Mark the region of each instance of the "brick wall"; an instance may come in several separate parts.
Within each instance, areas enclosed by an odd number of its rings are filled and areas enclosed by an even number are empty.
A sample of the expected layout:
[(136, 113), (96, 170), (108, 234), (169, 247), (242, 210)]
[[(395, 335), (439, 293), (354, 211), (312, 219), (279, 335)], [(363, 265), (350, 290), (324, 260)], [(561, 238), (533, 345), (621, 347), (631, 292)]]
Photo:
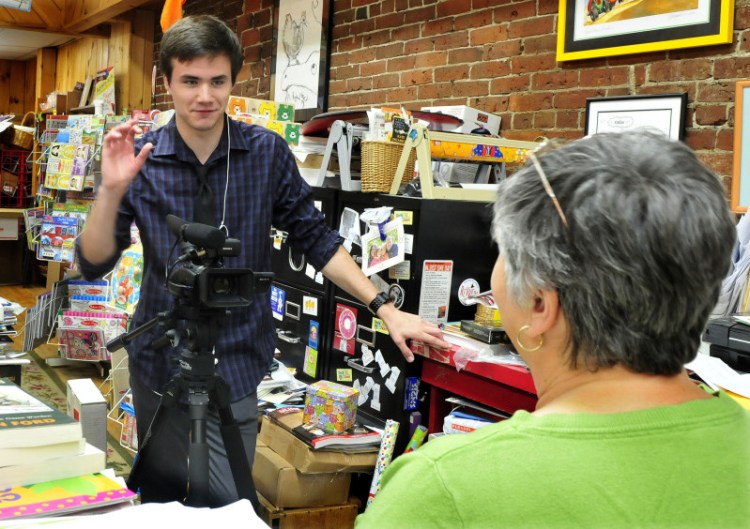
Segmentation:
[[(732, 170), (734, 83), (750, 76), (750, 0), (735, 0), (734, 42), (727, 45), (560, 63), (555, 59), (558, 0), (334, 0), (328, 107), (330, 110), (400, 104), (413, 109), (428, 105), (464, 104), (502, 115), (501, 135), (514, 139), (533, 139), (539, 136), (576, 138), (583, 135), (586, 98), (591, 97), (688, 92), (687, 141), (729, 186)], [(246, 62), (234, 93), (254, 97), (270, 98), (270, 68), (273, 40), (273, 0), (234, 0), (230, 1), (187, 2), (186, 12), (213, 12), (237, 28), (245, 50)]]

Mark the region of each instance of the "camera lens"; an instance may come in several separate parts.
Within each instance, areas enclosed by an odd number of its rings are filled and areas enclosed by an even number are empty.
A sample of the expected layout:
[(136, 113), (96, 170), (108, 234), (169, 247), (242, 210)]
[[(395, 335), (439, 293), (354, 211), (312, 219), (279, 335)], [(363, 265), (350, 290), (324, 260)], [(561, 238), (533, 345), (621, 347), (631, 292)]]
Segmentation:
[(232, 285), (232, 281), (228, 277), (224, 276), (217, 276), (214, 280), (212, 289), (214, 293), (219, 294), (225, 295), (233, 293)]

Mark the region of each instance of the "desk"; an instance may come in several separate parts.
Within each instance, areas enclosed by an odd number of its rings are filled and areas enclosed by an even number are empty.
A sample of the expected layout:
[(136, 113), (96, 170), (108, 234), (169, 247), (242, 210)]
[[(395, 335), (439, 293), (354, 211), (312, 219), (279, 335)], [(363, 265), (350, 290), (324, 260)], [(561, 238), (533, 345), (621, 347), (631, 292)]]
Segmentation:
[(422, 382), (431, 385), (428, 428), (430, 432), (442, 432), (442, 419), (450, 412), (451, 404), (445, 402), (445, 398), (451, 395), (460, 396), (508, 413), (521, 409), (532, 411), (535, 407), (537, 399), (533, 382), (530, 374), (526, 368), (519, 366), (477, 362), (470, 362), (460, 372), (456, 368), (452, 351), (442, 351), (416, 342), (411, 346), (414, 353), (424, 357), (422, 369)]

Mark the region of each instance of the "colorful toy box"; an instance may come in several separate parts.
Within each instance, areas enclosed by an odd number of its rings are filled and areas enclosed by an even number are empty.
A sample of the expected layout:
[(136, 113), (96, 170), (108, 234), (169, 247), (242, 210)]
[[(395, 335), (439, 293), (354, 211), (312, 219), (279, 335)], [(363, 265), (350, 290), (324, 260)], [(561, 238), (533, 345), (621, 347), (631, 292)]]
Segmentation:
[(356, 417), (358, 390), (344, 385), (322, 380), (312, 384), (307, 388), (303, 418), (303, 422), (315, 424), (327, 432), (334, 433), (342, 433), (353, 426)]

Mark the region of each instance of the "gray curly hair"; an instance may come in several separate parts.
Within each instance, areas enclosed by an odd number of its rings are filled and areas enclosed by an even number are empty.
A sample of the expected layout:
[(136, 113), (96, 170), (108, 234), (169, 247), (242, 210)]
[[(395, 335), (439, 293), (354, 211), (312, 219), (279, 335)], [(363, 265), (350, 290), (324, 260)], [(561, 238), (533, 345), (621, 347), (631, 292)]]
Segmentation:
[(531, 303), (536, 289), (556, 289), (571, 329), (569, 365), (596, 369), (621, 364), (636, 372), (663, 375), (677, 374), (695, 355), (708, 317), (718, 298), (720, 285), (729, 268), (736, 230), (721, 181), (697, 159), (687, 145), (650, 132), (634, 131), (618, 134), (601, 134), (575, 141), (555, 150), (539, 154), (538, 159), (562, 207), (569, 227), (565, 226), (543, 187), (537, 169), (531, 164), (501, 183), (494, 209), (493, 234), (505, 263), (507, 294), (523, 306)]

